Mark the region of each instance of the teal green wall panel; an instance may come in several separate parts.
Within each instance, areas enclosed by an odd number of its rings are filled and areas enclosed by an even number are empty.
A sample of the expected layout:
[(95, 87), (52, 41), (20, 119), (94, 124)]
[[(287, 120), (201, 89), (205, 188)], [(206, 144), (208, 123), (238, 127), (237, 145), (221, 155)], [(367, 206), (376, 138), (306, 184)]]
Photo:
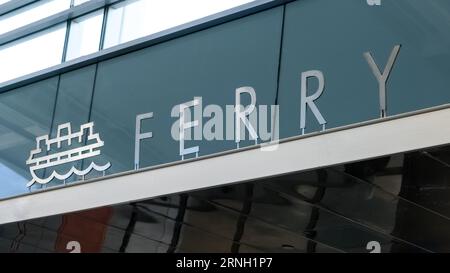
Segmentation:
[[(78, 132), (81, 125), (89, 122), (89, 118), (96, 71), (96, 65), (93, 65), (66, 73), (61, 75), (59, 85), (51, 136), (53, 138), (57, 136), (58, 125), (70, 122), (72, 132)], [(46, 169), (45, 172), (46, 176), (55, 170), (60, 174), (68, 172), (72, 166), (76, 167), (77, 169), (81, 170), (85, 164), (82, 160), (77, 162), (64, 164), (56, 167)], [(68, 142), (62, 144), (61, 149), (54, 149), (54, 152), (69, 150)], [(62, 184), (64, 182), (53, 179), (46, 187)], [(72, 142), (71, 148), (79, 147), (86, 142), (85, 138), (82, 143)], [(80, 178), (72, 175), (66, 182), (72, 182)]]
[[(387, 115), (394, 115), (444, 104), (450, 102), (450, 16), (450, 2), (445, 0), (405, 0), (383, 1), (381, 6), (369, 6), (366, 1), (344, 0), (303, 0), (286, 4), (285, 24), (280, 77), (280, 89), (279, 93), (281, 138), (300, 134), (300, 99), (301, 73), (310, 70), (321, 70), (325, 77), (325, 90), (316, 103), (327, 122), (326, 129), (379, 118), (378, 84), (362, 54), (370, 51), (380, 69), (384, 68), (394, 45), (401, 44), (401, 49), (387, 83)], [(309, 109), (307, 115), (306, 134), (322, 129)], [(310, 92), (315, 92), (316, 84), (312, 79)]]
[(35, 137), (40, 135), (49, 134), (51, 126), (55, 101), (58, 77), (54, 77), (49, 79), (26, 86), (7, 93), (0, 94), (0, 198), (7, 197), (28, 192), (28, 188), (24, 185), (31, 179), (28, 168), (25, 163), (29, 155), (29, 152), (36, 147)]
[[(123, 171), (133, 169), (135, 137), (135, 123), (136, 115), (148, 112), (154, 112), (154, 118), (144, 121), (142, 131), (153, 131), (153, 138), (141, 142), (141, 167), (155, 165), (180, 160), (178, 142), (171, 138), (171, 126), (177, 119), (171, 117), (172, 106), (192, 100), (196, 96), (202, 96), (204, 105), (213, 104), (219, 105), (224, 109), (226, 105), (235, 105), (235, 89), (244, 86), (253, 86), (257, 94), (257, 103), (270, 105), (275, 103), (282, 18), (282, 7), (267, 11), (161, 44), (104, 62), (99, 64), (91, 118), (96, 123), (96, 129), (102, 133), (105, 143), (103, 160), (112, 162), (112, 172)], [(199, 156), (236, 148), (234, 141), (186, 141), (186, 147), (200, 145)], [(246, 145), (253, 143), (249, 141)]]

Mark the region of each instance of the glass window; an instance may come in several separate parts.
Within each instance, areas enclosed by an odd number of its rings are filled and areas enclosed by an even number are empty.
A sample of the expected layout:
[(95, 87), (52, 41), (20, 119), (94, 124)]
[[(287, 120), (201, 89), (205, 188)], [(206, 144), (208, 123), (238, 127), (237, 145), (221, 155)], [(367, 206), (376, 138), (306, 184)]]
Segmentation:
[(108, 19), (105, 37), (104, 48), (106, 48), (138, 38), (189, 22), (221, 11), (253, 1), (254, 0), (232, 0), (222, 1), (200, 0), (192, 0), (188, 1), (184, 0), (130, 0), (114, 5), (109, 8)]
[(0, 82), (2, 82), (58, 64), (61, 62), (65, 36), (66, 24), (64, 23), (49, 29), (21, 39), (17, 41), (0, 47)]
[(100, 42), (101, 33), (103, 18), (103, 9), (92, 13), (75, 19), (71, 22), (69, 38), (67, 51), (66, 60), (69, 60), (85, 55), (98, 51)]
[(2, 16), (0, 20), (0, 34), (8, 32), (26, 25), (57, 13), (69, 8), (71, 0), (45, 0), (41, 1), (37, 1), (36, 3), (28, 5), (15, 11), (14, 11)]

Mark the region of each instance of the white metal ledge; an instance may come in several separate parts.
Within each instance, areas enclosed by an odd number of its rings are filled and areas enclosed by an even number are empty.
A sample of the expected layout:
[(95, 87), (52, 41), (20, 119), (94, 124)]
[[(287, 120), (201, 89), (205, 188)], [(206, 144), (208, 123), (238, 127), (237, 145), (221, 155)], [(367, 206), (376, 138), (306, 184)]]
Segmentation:
[(345, 127), (314, 135), (291, 139), (280, 143), (277, 150), (269, 152), (256, 148), (235, 152), (229, 152), (189, 161), (170, 164), (137, 172), (130, 172), (92, 181), (26, 195), (0, 201), (0, 224), (25, 220), (104, 206), (151, 198), (160, 196), (264, 178), (289, 173), (356, 161), (446, 144), (450, 144), (450, 108), (448, 106), (422, 112)]

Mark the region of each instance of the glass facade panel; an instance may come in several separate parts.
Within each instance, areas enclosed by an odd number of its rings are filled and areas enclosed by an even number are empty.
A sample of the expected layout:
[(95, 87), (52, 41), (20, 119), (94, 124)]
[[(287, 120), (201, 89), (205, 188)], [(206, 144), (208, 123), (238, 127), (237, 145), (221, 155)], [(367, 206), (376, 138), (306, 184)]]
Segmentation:
[(29, 170), (25, 163), (30, 149), (34, 149), (36, 145), (35, 139), (37, 135), (49, 134), (51, 128), (58, 78), (52, 78), (47, 80), (21, 88), (11, 92), (0, 94), (0, 175), (1, 179), (0, 186), (0, 198), (4, 198), (8, 196), (27, 193), (27, 189), (22, 186), (29, 180)]
[(68, 42), (67, 49), (66, 61), (95, 52), (99, 50), (101, 33), (103, 18), (103, 10), (99, 10), (99, 11), (88, 14), (88, 15), (77, 18), (71, 21), (69, 38)]
[[(255, 0), (210, 1), (206, 0), (182, 1), (181, 0), (157, 1), (129, 0), (121, 2), (108, 8), (109, 12), (108, 20), (103, 27), (103, 9), (70, 21), (70, 34), (66, 44), (61, 45), (67, 48), (64, 61), (71, 60), (98, 51), (101, 43), (100, 38), (105, 40), (101, 42), (106, 48), (141, 37), (157, 32), (219, 12), (237, 6), (250, 2)], [(75, 6), (88, 2), (89, 0), (69, 0), (45, 0), (30, 4), (1, 16), (0, 17), (0, 35), (32, 23), (70, 8), (71, 4)], [(0, 83), (41, 69), (52, 66), (55, 62), (51, 58), (49, 62), (40, 62), (39, 68), (29, 64), (25, 66), (18, 65), (0, 77)], [(40, 47), (38, 51), (43, 52), (42, 57), (60, 52), (54, 48), (60, 46), (60, 40), (55, 38), (49, 48)], [(16, 41), (1, 47), (0, 51), (4, 51), (6, 47), (11, 48), (17, 46)], [(102, 28), (106, 28), (106, 35), (102, 37), (101, 32)], [(34, 39), (30, 36), (19, 39), (22, 40)], [(10, 51), (3, 53), (9, 55)]]
[[(57, 136), (58, 130), (58, 125), (64, 124), (70, 121), (72, 133), (73, 132), (79, 131), (81, 125), (87, 123), (89, 120), (89, 113), (94, 85), (94, 80), (96, 65), (92, 65), (85, 68), (63, 74), (60, 77), (57, 100), (55, 108), (52, 130), (49, 137), (53, 138)], [(80, 170), (90, 162), (86, 163), (82, 161), (79, 161), (75, 164), (63, 164), (58, 166), (50, 167), (45, 169), (46, 174), (50, 175), (54, 170), (61, 174), (68, 172), (73, 165)], [(87, 141), (86, 137), (80, 141), (74, 141), (70, 144), (72, 148), (83, 146)], [(54, 179), (47, 185), (49, 187), (62, 184), (64, 182)], [(82, 178), (74, 175), (65, 180), (67, 184)], [(63, 143), (60, 151), (68, 150), (67, 143)]]
[(108, 13), (108, 20), (107, 24), (104, 44), (104, 48), (106, 48), (138, 38), (180, 25), (218, 12), (253, 1), (254, 0), (234, 0), (222, 1), (200, 0), (157, 0), (153, 1), (139, 0), (130, 0), (110, 7)]
[(45, 0), (41, 1), (37, 1), (36, 3), (28, 5), (24, 7), (9, 13), (0, 17), (0, 34), (2, 34), (47, 17), (67, 9), (70, 8), (70, 4), (71, 0)]
[[(140, 167), (151, 166), (181, 160), (179, 152), (179, 143), (170, 134), (173, 125), (177, 118), (171, 116), (171, 111), (177, 104), (184, 103), (202, 95), (204, 105), (217, 104), (223, 111), (223, 123), (226, 124), (226, 105), (234, 105), (236, 88), (251, 83), (258, 93), (258, 104), (274, 105), (276, 95), (276, 74), (278, 62), (278, 51), (281, 34), (279, 27), (282, 21), (282, 10), (277, 8), (265, 12), (228, 23), (213, 29), (209, 29), (120, 57), (99, 63), (93, 102), (91, 121), (95, 122), (97, 130), (102, 133), (106, 145), (98, 159), (100, 164), (111, 162), (111, 173), (134, 169), (135, 124), (136, 115), (151, 112), (155, 112), (155, 118), (143, 122), (142, 132), (154, 131), (152, 139), (142, 140), (140, 148)], [(225, 140), (226, 134), (231, 134), (224, 129), (221, 134), (222, 141), (209, 141), (202, 139), (189, 141), (187, 146), (201, 145), (200, 156), (237, 148), (233, 140)], [(241, 147), (253, 145), (254, 141), (247, 139), (241, 142)], [(223, 41), (239, 41), (238, 48)], [(208, 120), (204, 116), (204, 124)], [(247, 96), (243, 102), (247, 103)]]
[(21, 39), (15, 42), (0, 47), (0, 62), (1, 66), (0, 71), (0, 82), (4, 82), (42, 69), (61, 63), (66, 30), (66, 24), (61, 24), (46, 30)]
[[(370, 52), (378, 66), (383, 70), (395, 45), (402, 45), (386, 85), (386, 100), (387, 116), (418, 110), (450, 102), (450, 93), (448, 89), (450, 82), (448, 75), (450, 60), (450, 37), (447, 32), (450, 27), (449, 13), (450, 9), (450, 1), (442, 0), (406, 0), (384, 1), (378, 9), (368, 5), (366, 1), (340, 1), (318, 0), (314, 1), (294, 1), (286, 5), (285, 26), (280, 73), (279, 99), (280, 111), (280, 134), (282, 138), (301, 134), (301, 129), (290, 124), (300, 124), (300, 78), (302, 72), (319, 69), (324, 75), (325, 89), (315, 103), (326, 121), (326, 129), (380, 118), (380, 98), (379, 85), (364, 56), (365, 52)], [(321, 125), (313, 112), (306, 109), (305, 134), (323, 130)], [(312, 77), (309, 81), (308, 96), (317, 90), (317, 80)]]

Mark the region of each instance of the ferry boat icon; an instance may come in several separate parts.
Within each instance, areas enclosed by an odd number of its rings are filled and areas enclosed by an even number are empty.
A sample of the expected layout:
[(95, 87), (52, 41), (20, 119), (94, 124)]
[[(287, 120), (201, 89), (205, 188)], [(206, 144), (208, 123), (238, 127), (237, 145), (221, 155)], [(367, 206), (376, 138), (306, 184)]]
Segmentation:
[[(36, 149), (30, 151), (30, 155), (26, 163), (29, 167), (30, 173), (33, 179), (26, 186), (31, 187), (34, 183), (47, 184), (55, 178), (64, 181), (74, 174), (80, 176), (84, 179), (84, 176), (93, 170), (103, 172), (111, 167), (110, 161), (104, 165), (99, 166), (93, 162), (83, 170), (79, 170), (73, 165), (67, 173), (61, 174), (54, 170), (47, 178), (40, 178), (36, 173), (36, 171), (84, 159), (93, 157), (101, 154), (100, 148), (104, 146), (104, 142), (100, 139), (99, 133), (94, 133), (94, 123), (90, 122), (80, 126), (80, 131), (72, 133), (71, 124), (65, 123), (58, 126), (57, 131), (57, 136), (51, 140), (47, 134), (36, 138)], [(79, 143), (80, 147), (75, 148), (50, 154), (51, 150), (56, 146), (60, 150), (65, 141), (69, 147), (75, 143)], [(83, 143), (87, 132), (87, 144)], [(45, 152), (44, 156), (36, 156)]]

